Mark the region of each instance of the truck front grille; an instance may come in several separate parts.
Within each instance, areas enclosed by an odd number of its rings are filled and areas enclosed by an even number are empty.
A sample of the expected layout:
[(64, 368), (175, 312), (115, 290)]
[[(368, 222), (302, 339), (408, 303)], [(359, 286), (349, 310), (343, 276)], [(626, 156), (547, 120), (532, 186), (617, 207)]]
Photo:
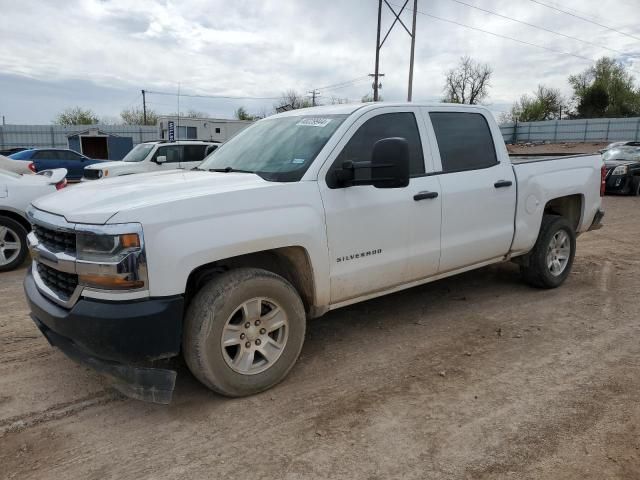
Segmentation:
[(39, 276), (45, 285), (56, 293), (61, 298), (66, 300), (70, 298), (78, 285), (78, 275), (58, 271), (41, 263), (37, 263), (36, 265)]
[(76, 234), (74, 233), (64, 231), (54, 230), (35, 224), (33, 226), (33, 230), (38, 240), (49, 249), (55, 252), (64, 252), (73, 255), (76, 253)]

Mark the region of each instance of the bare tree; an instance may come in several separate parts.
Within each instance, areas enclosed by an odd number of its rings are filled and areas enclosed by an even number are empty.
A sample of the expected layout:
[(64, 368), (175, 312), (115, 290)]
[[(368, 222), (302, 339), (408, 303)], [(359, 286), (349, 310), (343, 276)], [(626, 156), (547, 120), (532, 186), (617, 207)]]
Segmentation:
[(466, 56), (461, 58), (457, 67), (449, 71), (446, 76), (444, 89), (445, 93), (444, 102), (466, 104), (478, 104), (488, 96), (488, 90), (490, 86), (490, 80), (493, 72), (491, 67), (487, 64), (483, 64), (475, 61), (469, 57)]
[(275, 108), (288, 107), (284, 109), (291, 110), (310, 107), (312, 106), (308, 98), (293, 89), (289, 89), (281, 94), (280, 102)]

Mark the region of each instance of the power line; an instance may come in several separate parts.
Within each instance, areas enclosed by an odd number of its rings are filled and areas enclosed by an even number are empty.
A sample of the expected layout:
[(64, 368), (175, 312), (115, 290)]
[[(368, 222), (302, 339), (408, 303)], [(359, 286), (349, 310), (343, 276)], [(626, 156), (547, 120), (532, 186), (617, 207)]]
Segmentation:
[(417, 13), (448, 23), (457, 25), (466, 28), (488, 34), (500, 38), (505, 39), (526, 45), (549, 51), (555, 53), (567, 56), (571, 56), (577, 58), (593, 62), (593, 59), (582, 55), (555, 49), (526, 41), (516, 38), (500, 34), (462, 23), (417, 10)]
[(279, 97), (263, 97), (241, 96), (210, 95), (200, 94), (187, 94), (183, 93), (171, 92), (156, 91), (144, 90), (149, 94), (163, 95), (174, 96), (179, 95), (183, 97), (200, 98), (232, 99), (264, 100), (273, 100), (281, 98)]
[(319, 90), (327, 90), (337, 88), (343, 88), (343, 86), (350, 86), (350, 84), (366, 79), (368, 79), (368, 76), (364, 76), (356, 77), (356, 78), (337, 83), (322, 87), (315, 87)]
[(640, 41), (640, 37), (635, 36), (614, 28), (589, 19), (585, 17), (576, 14), (536, 0), (528, 0), (537, 4), (545, 7), (571, 16), (612, 31), (617, 33), (631, 38)]
[(449, 0), (451, 1), (483, 12), (515, 22), (537, 29), (550, 33), (597, 47), (621, 54), (624, 54), (624, 52), (599, 44), (585, 40), (540, 26), (505, 15), (464, 2), (460, 0)]

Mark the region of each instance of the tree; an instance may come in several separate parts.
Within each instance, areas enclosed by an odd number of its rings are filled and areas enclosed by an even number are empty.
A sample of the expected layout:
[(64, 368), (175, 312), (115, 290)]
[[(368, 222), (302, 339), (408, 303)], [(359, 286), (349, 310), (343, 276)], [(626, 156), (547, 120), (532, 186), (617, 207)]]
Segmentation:
[(635, 86), (633, 76), (629, 73), (624, 65), (609, 57), (601, 57), (593, 66), (578, 74), (569, 76), (569, 82), (574, 92), (573, 99), (576, 109), (574, 115), (582, 118), (591, 117), (624, 117), (640, 115), (640, 91)]
[(99, 123), (99, 119), (93, 111), (89, 109), (84, 109), (80, 107), (65, 108), (65, 110), (57, 115), (53, 122), (55, 124), (68, 126), (71, 125), (90, 125)]
[(488, 96), (488, 90), (490, 86), (490, 80), (493, 72), (491, 67), (487, 64), (483, 64), (475, 61), (467, 56), (461, 57), (457, 67), (449, 71), (446, 76), (444, 89), (445, 95), (443, 102), (466, 104), (478, 104)]
[(559, 89), (550, 88), (540, 84), (532, 96), (526, 94), (522, 95), (520, 99), (514, 103), (509, 113), (500, 120), (513, 122), (518, 120), (525, 122), (550, 120), (559, 118), (563, 108), (566, 109), (564, 100)]
[(253, 115), (249, 114), (243, 106), (240, 106), (235, 112), (235, 116), (238, 120), (253, 121), (259, 118), (258, 116)]
[[(372, 102), (374, 101), (373, 96), (373, 95), (374, 94), (368, 93), (361, 98), (361, 102), (364, 103)], [(377, 101), (383, 101), (383, 97), (380, 95), (378, 96), (379, 100)]]
[(290, 110), (311, 107), (312, 105), (308, 98), (292, 89), (289, 89), (281, 94), (280, 102), (277, 107), (289, 107), (286, 109)]
[(125, 125), (156, 125), (158, 121), (158, 117), (157, 113), (153, 110), (149, 109), (146, 110), (146, 124), (144, 118), (144, 113), (142, 109), (138, 107), (133, 107), (129, 109), (125, 109), (121, 111), (120, 116)]

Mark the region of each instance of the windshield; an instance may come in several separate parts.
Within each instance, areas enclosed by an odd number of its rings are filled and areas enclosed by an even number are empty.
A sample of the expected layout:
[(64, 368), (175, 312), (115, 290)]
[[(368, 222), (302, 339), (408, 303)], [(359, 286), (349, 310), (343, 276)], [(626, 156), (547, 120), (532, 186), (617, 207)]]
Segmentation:
[(123, 159), (123, 161), (128, 162), (139, 162), (145, 159), (150, 151), (154, 148), (155, 144), (139, 144), (131, 150)]
[(604, 152), (603, 157), (604, 161), (613, 160), (640, 160), (640, 147), (628, 147), (624, 146), (611, 149)]
[(208, 156), (198, 168), (204, 170), (219, 169), (228, 171), (239, 170), (256, 173), (266, 180), (284, 182), (292, 182), (300, 180), (317, 155), (347, 115), (306, 116), (302, 115), (261, 120), (241, 132)]

